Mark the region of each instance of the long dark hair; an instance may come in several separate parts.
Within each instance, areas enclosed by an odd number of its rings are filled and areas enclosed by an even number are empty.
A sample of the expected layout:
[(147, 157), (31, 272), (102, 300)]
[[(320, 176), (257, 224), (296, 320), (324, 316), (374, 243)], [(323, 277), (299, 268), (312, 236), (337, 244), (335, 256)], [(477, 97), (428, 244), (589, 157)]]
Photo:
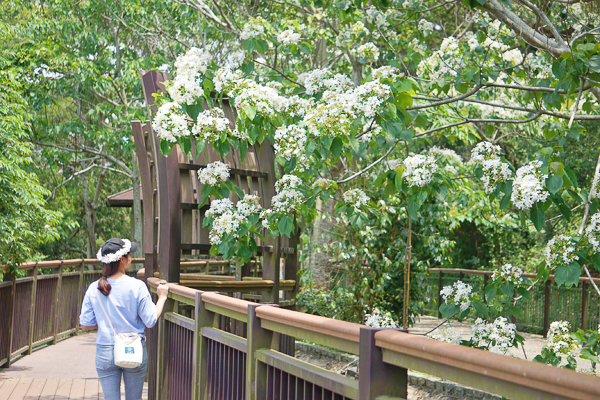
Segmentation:
[[(117, 272), (119, 268), (120, 262), (122, 258), (118, 260), (110, 263), (102, 263), (102, 277), (99, 281), (98, 285), (98, 289), (104, 296), (108, 296), (111, 290), (111, 286), (107, 280), (108, 276), (111, 276)], [(129, 253), (121, 257), (128, 257), (130, 253)]]

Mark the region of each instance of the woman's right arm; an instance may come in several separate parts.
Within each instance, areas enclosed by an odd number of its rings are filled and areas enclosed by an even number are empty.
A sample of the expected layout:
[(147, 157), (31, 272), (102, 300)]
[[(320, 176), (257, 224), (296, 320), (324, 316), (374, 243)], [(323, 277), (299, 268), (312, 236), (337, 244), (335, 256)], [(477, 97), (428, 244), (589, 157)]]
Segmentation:
[(162, 313), (164, 306), (165, 303), (168, 297), (168, 295), (169, 287), (165, 284), (160, 284), (157, 288), (158, 301), (156, 302), (157, 318), (158, 319)]

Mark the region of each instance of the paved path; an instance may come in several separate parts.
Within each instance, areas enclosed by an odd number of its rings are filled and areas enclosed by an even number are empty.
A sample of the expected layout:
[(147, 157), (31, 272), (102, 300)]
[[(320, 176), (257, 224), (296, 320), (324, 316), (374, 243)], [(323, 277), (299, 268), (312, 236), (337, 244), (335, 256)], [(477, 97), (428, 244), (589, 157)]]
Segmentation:
[[(541, 353), (542, 349), (546, 342), (542, 335), (531, 334), (522, 332), (518, 333), (525, 338), (525, 355), (522, 348), (517, 349), (513, 348), (509, 349), (508, 355), (518, 358), (531, 360), (537, 355)], [(414, 327), (409, 329), (410, 333), (421, 334), (428, 332), (439, 324), (444, 320), (429, 316), (420, 316)], [(461, 334), (463, 340), (467, 340), (471, 338), (472, 334), (471, 328), (473, 324), (469, 323), (463, 323), (452, 320), (449, 324), (443, 325), (452, 327), (453, 331)], [(587, 370), (591, 371), (591, 361), (578, 358), (578, 370)]]
[[(10, 368), (0, 369), (0, 400), (31, 400), (38, 399), (47, 400), (92, 399), (96, 400), (103, 399), (102, 393), (95, 368), (95, 347), (96, 333), (90, 333), (70, 338), (51, 346), (47, 346), (13, 362)], [(142, 399), (147, 400), (147, 386), (145, 385)], [(124, 400), (124, 390), (122, 386), (121, 391)]]

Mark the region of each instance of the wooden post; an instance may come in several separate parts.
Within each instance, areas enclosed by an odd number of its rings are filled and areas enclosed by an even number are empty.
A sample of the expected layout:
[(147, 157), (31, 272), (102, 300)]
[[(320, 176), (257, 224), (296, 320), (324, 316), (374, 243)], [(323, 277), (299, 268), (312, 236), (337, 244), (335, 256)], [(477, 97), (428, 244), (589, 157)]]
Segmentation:
[(52, 343), (53, 345), (57, 343), (57, 338), (59, 318), (59, 311), (60, 297), (62, 284), (63, 264), (62, 260), (58, 269), (58, 278), (56, 292), (54, 308), (54, 319), (53, 334), (53, 338)]
[(359, 360), (359, 399), (364, 400), (373, 400), (385, 398), (407, 399), (408, 379), (407, 369), (387, 364), (383, 362), (383, 350), (375, 345), (375, 333), (382, 329), (374, 328), (360, 328), (360, 335)]
[(2, 307), (6, 307), (10, 310), (8, 320), (5, 326), (0, 326), (0, 330), (3, 330), (2, 335), (7, 338), (7, 347), (5, 350), (4, 354), (0, 354), (0, 361), (6, 358), (7, 362), (0, 366), (0, 368), (9, 368), (11, 365), (12, 341), (13, 335), (13, 322), (15, 310), (16, 284), (16, 280), (14, 276), (9, 272), (5, 272), (4, 277), (4, 281), (11, 281), (11, 291), (9, 300), (7, 305), (2, 305)]
[(78, 291), (77, 304), (76, 327), (75, 335), (79, 335), (80, 325), (79, 320), (79, 316), (81, 312), (82, 303), (83, 299), (83, 292), (84, 271), (85, 263), (83, 258), (81, 261), (79, 272)]
[(256, 308), (262, 305), (258, 304), (248, 304), (247, 352), (246, 377), (246, 400), (261, 400), (267, 398), (267, 366), (257, 361), (254, 355), (257, 350), (271, 347), (273, 338), (273, 332), (265, 330), (261, 327), (260, 322), (256, 315)]
[(459, 280), (462, 281), (463, 281), (464, 277), (464, 273), (462, 272), (460, 272), (459, 275)]
[(545, 284), (544, 293), (544, 310), (543, 333), (543, 337), (546, 339), (549, 328), (549, 323), (550, 301), (550, 279), (548, 279)]
[(588, 300), (587, 289), (588, 285), (586, 281), (582, 282), (582, 311), (581, 322), (582, 326), (581, 327), (584, 331), (587, 330), (587, 310)]
[(443, 273), (441, 270), (439, 273), (438, 298), (438, 305), (437, 303), (438, 309), (438, 318), (442, 318), (442, 315), (440, 311), (439, 310), (440, 305), (441, 307), (442, 301), (442, 296), (441, 292), (443, 283)]
[(168, 381), (167, 383), (168, 375), (168, 336), (166, 332), (166, 322), (164, 316), (167, 312), (172, 312), (174, 308), (174, 300), (168, 298), (164, 306), (161, 316), (157, 322), (158, 326), (157, 355), (157, 378), (156, 387), (157, 391), (155, 399), (168, 399)]
[(193, 380), (192, 399), (203, 400), (208, 400), (208, 394), (207, 390), (208, 386), (208, 350), (207, 341), (204, 337), (202, 331), (203, 327), (211, 327), (214, 319), (214, 313), (207, 311), (201, 297), (201, 292), (197, 291), (195, 299), (195, 332), (193, 356)]
[(483, 300), (485, 304), (487, 304), (487, 300), (485, 296), (485, 289), (488, 283), (489, 275), (485, 274), (484, 277), (484, 293)]
[(38, 267), (38, 263), (37, 261), (33, 271), (32, 293), (31, 297), (30, 320), (29, 333), (28, 340), (29, 348), (26, 355), (31, 355), (33, 347), (33, 337), (35, 322), (35, 309), (37, 290)]

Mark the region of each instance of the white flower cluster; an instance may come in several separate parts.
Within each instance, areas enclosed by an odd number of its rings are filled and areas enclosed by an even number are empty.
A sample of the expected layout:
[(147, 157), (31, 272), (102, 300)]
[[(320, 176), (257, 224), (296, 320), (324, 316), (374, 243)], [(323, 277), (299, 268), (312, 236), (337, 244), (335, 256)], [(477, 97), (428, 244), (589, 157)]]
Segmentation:
[(323, 178), (319, 178), (314, 182), (313, 187), (315, 188), (319, 188), (323, 190), (326, 190), (337, 189), (337, 184), (335, 181), (328, 179)]
[(299, 189), (302, 185), (302, 179), (296, 176), (288, 174), (283, 176), (281, 179), (276, 182), (275, 187), (277, 194), (271, 199), (271, 208), (263, 210), (260, 216), (263, 221), (261, 222), (265, 228), (271, 228), (267, 219), (270, 215), (275, 213), (288, 215), (298, 208), (304, 199), (304, 194)]
[(454, 150), (443, 148), (436, 146), (432, 146), (428, 151), (429, 153), (438, 157), (438, 158), (443, 158), (450, 161), (455, 163), (461, 165), (463, 164), (463, 160), (461, 156), (457, 154)]
[(309, 72), (301, 73), (298, 77), (298, 82), (304, 86), (307, 95), (312, 95), (323, 89), (327, 89), (335, 93), (340, 93), (352, 87), (353, 85), (351, 80), (348, 76), (341, 74), (332, 74), (330, 70), (326, 68), (322, 69), (315, 69)]
[(360, 41), (363, 37), (367, 37), (369, 35), (369, 31), (362, 22), (357, 22), (351, 25), (347, 25), (341, 30), (339, 34), (336, 38), (336, 47), (351, 47), (355, 43)]
[(196, 77), (198, 73), (204, 74), (206, 71), (213, 57), (208, 51), (194, 47), (191, 47), (185, 54), (178, 56), (174, 65), (176, 69), (176, 74), (179, 76), (184, 76), (190, 79)]
[(240, 39), (245, 40), (257, 37), (263, 35), (265, 32), (265, 28), (266, 22), (261, 16), (256, 18), (250, 18), (249, 22), (245, 24), (243, 29), (240, 35)]
[(362, 206), (366, 205), (369, 200), (369, 198), (362, 190), (358, 189), (353, 189), (346, 191), (343, 195), (344, 202), (353, 207), (358, 208), (362, 207)]
[(478, 318), (472, 328), (473, 336), (473, 340), (480, 346), (487, 347), (489, 351), (499, 354), (506, 354), (511, 346), (512, 347), (515, 339), (516, 329), (516, 325), (508, 322), (506, 318), (502, 317), (498, 317), (492, 323), (488, 323), (480, 318)]
[(251, 107), (255, 109), (257, 114), (266, 117), (271, 117), (284, 108), (287, 102), (285, 97), (280, 96), (279, 91), (270, 87), (261, 85), (249, 80), (245, 80), (242, 84), (237, 86), (234, 94), (235, 100), (235, 104), (238, 109), (242, 110), (246, 107)]
[(156, 133), (158, 139), (163, 139), (173, 143), (176, 142), (178, 137), (190, 136), (188, 122), (181, 106), (177, 103), (173, 102), (169, 102), (160, 106), (153, 120), (153, 128)]
[(283, 126), (277, 129), (275, 135), (275, 145), (274, 143), (275, 154), (282, 157), (286, 160), (290, 160), (294, 157), (301, 158), (304, 154), (306, 150), (307, 138), (306, 130), (304, 128), (291, 124), (293, 125)]
[(172, 84), (167, 90), (172, 100), (180, 104), (195, 104), (204, 93), (202, 86), (202, 76), (206, 71), (212, 58), (211, 54), (204, 50), (193, 47), (184, 54), (179, 56), (175, 63), (176, 72), (174, 80)]
[(445, 303), (459, 305), (462, 312), (469, 308), (471, 304), (471, 300), (473, 296), (472, 291), (472, 286), (466, 284), (459, 280), (452, 285), (446, 286), (440, 291)]
[(409, 186), (417, 186), (422, 187), (430, 183), (434, 173), (438, 171), (438, 166), (434, 157), (433, 156), (419, 155), (408, 156), (403, 162), (404, 170), (402, 176), (406, 181)]
[(199, 114), (197, 118), (197, 123), (192, 128), (192, 134), (200, 140), (206, 141), (210, 143), (219, 140), (221, 136), (221, 133), (231, 133), (230, 122), (224, 115), (223, 109), (218, 108), (214, 108), (209, 110), (206, 110)]
[(198, 100), (199, 97), (203, 96), (204, 92), (202, 86), (202, 78), (198, 75), (197, 77), (190, 79), (188, 77), (181, 75), (176, 75), (175, 79), (172, 84), (172, 85), (167, 88), (169, 95), (174, 101), (180, 104), (195, 104)]
[(379, 50), (378, 48), (375, 44), (371, 43), (367, 43), (365, 44), (360, 46), (356, 49), (356, 53), (359, 57), (364, 58), (370, 61), (371, 62), (376, 62), (379, 57)]
[(574, 357), (581, 348), (581, 344), (576, 340), (570, 337), (570, 323), (567, 321), (556, 321), (551, 323), (548, 333), (547, 341), (544, 347), (557, 355), (564, 355)]
[(472, 150), (470, 163), (478, 163), (482, 164), (483, 175), (482, 180), (484, 184), (484, 191), (487, 193), (491, 193), (495, 190), (498, 183), (507, 181), (512, 175), (512, 171), (507, 163), (502, 162), (498, 154), (501, 152), (500, 146), (487, 142), (479, 142)]
[(212, 201), (209, 209), (205, 215), (214, 218), (212, 224), (212, 228), (209, 234), (209, 240), (211, 244), (216, 245), (221, 243), (224, 235), (231, 235), (235, 238), (239, 237), (238, 232), (241, 226), (248, 222), (248, 217), (252, 214), (261, 212), (261, 208), (258, 196), (251, 195), (247, 195), (234, 206), (233, 202), (226, 198)]
[(374, 308), (372, 313), (369, 314), (365, 314), (365, 325), (375, 328), (398, 328), (398, 324), (394, 320), (390, 312), (381, 312), (378, 308)]
[(576, 248), (572, 238), (569, 236), (561, 234), (552, 238), (547, 244), (544, 252), (547, 266), (553, 269), (560, 266), (569, 265), (574, 261), (578, 260), (580, 258), (576, 253)]
[(498, 282), (496, 281), (504, 280), (507, 282), (517, 285), (521, 284), (523, 280), (522, 275), (523, 271), (522, 269), (511, 264), (505, 264), (499, 269), (494, 270), (494, 272), (492, 276), (492, 280)]
[(402, 166), (404, 160), (400, 159), (395, 159), (391, 160), (388, 160), (387, 163), (389, 169), (397, 172), (398, 171), (398, 167)]
[(420, 19), (418, 23), (418, 30), (426, 37), (432, 33), (434, 29), (434, 24), (424, 19)]
[(462, 341), (462, 337), (460, 333), (454, 332), (453, 328), (449, 327), (440, 328), (435, 331), (429, 335), (430, 338), (436, 340), (448, 343), (460, 345)]
[(590, 191), (589, 196), (590, 199), (593, 199), (600, 198), (600, 170), (599, 173), (596, 173), (593, 180)]
[(530, 209), (536, 202), (544, 202), (550, 194), (549, 192), (545, 190), (545, 179), (549, 176), (541, 173), (542, 161), (533, 161), (528, 164), (518, 169), (516, 173), (516, 178), (513, 183), (513, 190), (511, 196), (511, 200), (516, 207), (522, 210)]
[(245, 51), (241, 50), (230, 52), (232, 53), (228, 54), (227, 59), (224, 65), (226, 69), (234, 70), (240, 67), (243, 63), (246, 58), (247, 54)]
[(397, 80), (402, 77), (402, 73), (398, 68), (390, 66), (383, 66), (372, 71), (373, 80), (377, 80), (381, 82), (393, 82)]
[(228, 180), (230, 176), (230, 170), (228, 165), (224, 163), (219, 161), (215, 161), (215, 162), (207, 164), (206, 168), (200, 170), (198, 174), (198, 178), (201, 184), (206, 185), (214, 186), (220, 183), (224, 182)]
[(517, 48), (507, 51), (502, 54), (502, 59), (511, 63), (514, 65), (518, 65), (522, 63), (524, 58), (522, 52)]
[(217, 70), (213, 79), (213, 83), (215, 87), (215, 91), (219, 92), (223, 92), (227, 94), (236, 86), (237, 82), (241, 80), (243, 75), (241, 71), (224, 67)]
[(589, 225), (585, 228), (585, 235), (587, 238), (589, 243), (592, 247), (595, 252), (600, 252), (600, 242), (598, 239), (598, 235), (600, 232), (600, 211), (591, 216)]
[(277, 37), (277, 41), (285, 45), (294, 44), (298, 42), (300, 40), (301, 36), (300, 34), (296, 33), (293, 30), (289, 29), (280, 33)]
[(442, 76), (457, 76), (459, 70), (465, 67), (466, 64), (461, 55), (458, 40), (452, 36), (443, 39), (440, 49), (433, 52), (431, 56), (422, 60), (417, 67), (417, 73), (421, 76), (428, 76), (429, 78), (434, 80)]

